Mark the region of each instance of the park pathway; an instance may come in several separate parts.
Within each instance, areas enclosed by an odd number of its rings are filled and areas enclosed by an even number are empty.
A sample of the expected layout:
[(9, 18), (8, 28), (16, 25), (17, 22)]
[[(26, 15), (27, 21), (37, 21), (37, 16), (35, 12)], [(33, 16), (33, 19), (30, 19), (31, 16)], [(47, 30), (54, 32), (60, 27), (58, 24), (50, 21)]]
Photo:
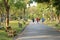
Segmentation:
[(53, 28), (46, 25), (42, 23), (38, 23), (34, 22), (36, 23), (30, 22), (29, 26), (28, 24), (27, 26), (23, 32), (13, 39), (16, 40), (60, 40), (60, 32), (57, 31)]

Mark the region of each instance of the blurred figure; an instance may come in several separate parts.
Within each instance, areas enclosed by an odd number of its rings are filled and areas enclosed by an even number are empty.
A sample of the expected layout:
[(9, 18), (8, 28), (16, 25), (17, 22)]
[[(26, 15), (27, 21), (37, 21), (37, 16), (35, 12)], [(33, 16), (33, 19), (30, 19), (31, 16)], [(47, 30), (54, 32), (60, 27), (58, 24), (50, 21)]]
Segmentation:
[(46, 19), (42, 18), (42, 22), (46, 21), (44, 20)]
[(32, 19), (33, 23), (35, 21), (33, 17)]
[(36, 18), (36, 20), (38, 23), (40, 19), (38, 18)]

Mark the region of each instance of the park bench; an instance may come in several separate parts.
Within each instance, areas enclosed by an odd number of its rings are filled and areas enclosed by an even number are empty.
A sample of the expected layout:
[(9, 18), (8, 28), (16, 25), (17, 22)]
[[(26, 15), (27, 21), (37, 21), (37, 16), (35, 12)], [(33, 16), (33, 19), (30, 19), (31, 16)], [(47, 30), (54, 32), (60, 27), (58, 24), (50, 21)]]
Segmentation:
[(9, 37), (14, 37), (16, 35), (16, 31), (14, 30), (10, 27), (10, 26), (6, 28), (6, 31)]

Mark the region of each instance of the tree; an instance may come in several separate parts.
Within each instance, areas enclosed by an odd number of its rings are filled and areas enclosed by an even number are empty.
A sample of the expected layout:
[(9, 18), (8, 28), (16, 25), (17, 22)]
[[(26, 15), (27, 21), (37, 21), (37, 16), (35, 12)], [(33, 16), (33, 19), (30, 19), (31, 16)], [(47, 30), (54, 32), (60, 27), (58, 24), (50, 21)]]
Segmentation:
[(9, 0), (3, 0), (6, 12), (6, 27), (9, 27), (9, 13), (10, 5), (8, 3)]
[(56, 11), (57, 9), (56, 14), (58, 18), (60, 24), (60, 0), (36, 0), (38, 3), (47, 2), (51, 5), (52, 5), (57, 8), (56, 9)]
[(49, 3), (51, 1), (49, 0), (33, 0), (39, 3), (45, 3), (43, 2)]
[(17, 9), (20, 9), (24, 12), (23, 17), (25, 14), (26, 4), (24, 0), (22, 1), (23, 0), (19, 1), (21, 0), (18, 1), (14, 4)]
[(15, 8), (20, 9), (24, 8), (24, 14), (25, 12), (26, 5), (23, 1), (25, 0), (2, 0), (5, 8), (6, 14), (6, 27), (9, 27), (9, 12), (12, 6), (13, 7), (17, 7)]
[(53, 0), (54, 2), (53, 1), (53, 6), (56, 7), (56, 11), (57, 9), (56, 13), (60, 24), (60, 0), (56, 1), (58, 0)]

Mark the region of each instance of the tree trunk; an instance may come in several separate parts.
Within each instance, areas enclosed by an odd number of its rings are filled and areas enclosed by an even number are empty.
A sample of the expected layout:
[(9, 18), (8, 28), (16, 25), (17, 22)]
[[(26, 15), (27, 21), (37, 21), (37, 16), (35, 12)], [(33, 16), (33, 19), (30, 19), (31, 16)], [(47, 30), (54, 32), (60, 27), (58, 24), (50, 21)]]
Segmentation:
[(25, 7), (24, 9), (24, 20), (25, 18)]
[(60, 14), (59, 16), (59, 25), (60, 23)]
[(25, 14), (25, 7), (24, 9), (24, 16)]
[(59, 13), (58, 17), (59, 25), (60, 23), (60, 15)]
[(1, 13), (0, 15), (0, 28), (1, 26)]
[(6, 27), (9, 27), (9, 12), (10, 6), (8, 4), (8, 0), (4, 0), (4, 3), (6, 11)]
[(6, 8), (6, 27), (10, 26), (9, 25), (9, 8)]

